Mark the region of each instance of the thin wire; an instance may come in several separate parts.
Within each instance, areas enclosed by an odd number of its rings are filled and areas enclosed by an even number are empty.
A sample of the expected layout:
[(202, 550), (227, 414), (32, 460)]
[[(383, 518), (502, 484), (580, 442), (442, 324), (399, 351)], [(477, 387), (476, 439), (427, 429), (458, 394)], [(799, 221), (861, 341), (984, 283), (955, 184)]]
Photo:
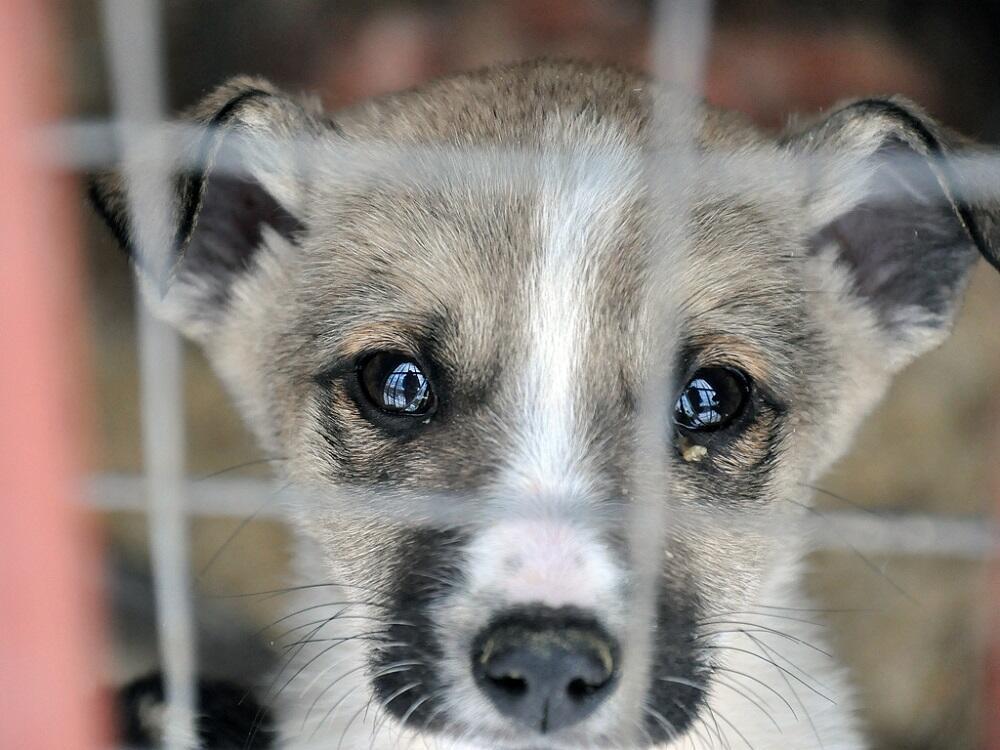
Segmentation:
[(657, 252), (652, 261), (647, 287), (649, 316), (649, 346), (639, 423), (638, 453), (634, 458), (638, 478), (634, 502), (630, 508), (627, 530), (634, 577), (624, 659), (628, 680), (622, 683), (622, 705), (632, 707), (632, 714), (622, 718), (624, 726), (643, 731), (645, 697), (655, 659), (653, 634), (656, 617), (658, 585), (672, 507), (671, 498), (665, 495), (670, 484), (667, 439), (671, 415), (668, 395), (673, 373), (658, 364), (671, 361), (678, 337), (674, 312), (678, 301), (658, 296), (672, 285), (664, 283), (668, 275), (682, 273), (692, 238), (686, 230), (690, 224), (689, 183), (696, 173), (695, 141), (700, 120), (700, 103), (692, 99), (701, 93), (710, 32), (711, 4), (706, 0), (659, 0), (653, 22), (654, 78), (682, 89), (678, 98), (661, 89), (651, 90), (651, 149), (646, 158), (645, 177), (656, 223), (650, 235)]
[[(162, 742), (166, 750), (185, 750), (196, 744), (195, 642), (189, 581), (188, 536), (184, 499), (184, 435), (180, 339), (173, 330), (154, 318), (144, 303), (137, 304), (140, 354), (142, 432), (149, 504), (149, 530), (160, 652), (165, 685), (165, 713)], [(119, 121), (150, 127), (164, 119), (160, 10), (157, 0), (104, 0), (103, 23), (115, 105)], [(166, 166), (166, 149), (154, 139), (132, 140), (127, 132), (121, 134), (124, 153), (122, 172), (129, 187), (129, 205), (135, 244), (156, 285), (168, 263), (170, 195)], [(141, 154), (142, 168), (135, 168)]]
[[(166, 747), (183, 747), (193, 733), (194, 688), (194, 642), (191, 629), (186, 522), (183, 500), (185, 493), (179, 338), (139, 306), (143, 384), (143, 430), (150, 512), (151, 541), (169, 716)], [(662, 381), (650, 378), (644, 393), (641, 433), (644, 438), (637, 459), (644, 473), (629, 527), (637, 574), (628, 661), (632, 668), (650, 664), (651, 635), (655, 612), (655, 581), (660, 569), (663, 542), (672, 509), (662, 501), (667, 469), (648, 458), (667, 455), (663, 448), (669, 414)], [(126, 134), (132, 126), (158, 124), (163, 110), (159, 55), (158, 4), (152, 0), (105, 0), (105, 25), (126, 154), (136, 141)], [(650, 195), (665, 208), (652, 214), (672, 223), (655, 231), (655, 238), (676, 240), (676, 244), (664, 243), (651, 274), (650, 290), (668, 288), (659, 282), (667, 268), (677, 272), (691, 238), (683, 233), (687, 216), (688, 187), (695, 176), (694, 129), (698, 124), (697, 108), (683, 116), (663, 111), (664, 100), (654, 101), (654, 145), (670, 146), (669, 157), (654, 149), (649, 162)], [(657, 79), (677, 84), (693, 95), (701, 90), (710, 29), (711, 8), (708, 0), (679, 0), (659, 3), (653, 35)], [(168, 194), (165, 176), (145, 171), (131, 180), (137, 206), (158, 206), (160, 210), (134, 210), (143, 222), (135, 227), (137, 246), (156, 261), (157, 239), (173, 236), (166, 231)], [(655, 352), (672, 352), (676, 332), (672, 327), (669, 300), (653, 300)], [(985, 544), (979, 535), (976, 549), (993, 549), (996, 540), (988, 531)], [(94, 165), (108, 154), (102, 150), (88, 157)], [(631, 685), (644, 691), (647, 680), (635, 678)], [(934, 540), (935, 549), (943, 548), (940, 536)], [(879, 520), (864, 519), (865, 523), (875, 526)], [(641, 707), (640, 699), (625, 704)], [(900, 525), (899, 518), (882, 523)], [(166, 164), (165, 150), (159, 163)]]
[[(862, 509), (849, 511), (824, 509), (821, 519), (808, 516), (798, 517), (786, 529), (779, 525), (753, 528), (753, 532), (777, 535), (793, 534), (796, 539), (806, 538), (810, 550), (851, 551), (896, 556), (933, 556), (969, 560), (986, 559), (1000, 555), (1000, 529), (987, 515), (952, 515), (903, 512), (877, 513)], [(189, 503), (189, 513), (202, 517), (231, 517), (241, 519), (259, 510), (254, 520), (285, 523), (288, 519), (287, 506), (294, 491), (269, 480), (245, 478), (216, 478), (189, 480), (182, 493)], [(98, 512), (146, 512), (148, 485), (142, 477), (127, 475), (98, 475), (89, 480), (86, 495), (88, 504)], [(445, 526), (455, 522), (456, 497), (449, 495), (440, 497), (440, 503), (425, 503), (430, 511), (422, 517), (427, 523), (440, 521)], [(345, 495), (354, 496), (355, 488), (345, 488)], [(387, 511), (373, 510), (373, 517), (380, 517)], [(339, 494), (331, 489), (324, 499)], [(365, 505), (351, 503), (362, 512)], [(433, 513), (439, 504), (443, 513)], [(337, 512), (342, 512), (342, 505), (336, 505)], [(399, 499), (394, 495), (386, 500)]]
[[(237, 176), (250, 174), (245, 154), (277, 149), (304, 162), (342, 170), (344, 166), (371, 165), (374, 157), (380, 161), (370, 173), (384, 173), (386, 166), (399, 175), (419, 171), (421, 183), (451, 179), (456, 166), (473, 166), (490, 173), (499, 158), (526, 166), (536, 164), (537, 150), (506, 145), (502, 147), (392, 145), (384, 142), (359, 140), (348, 143), (331, 143), (329, 139), (308, 135), (277, 138), (263, 135), (229, 134), (232, 149), (211, 162), (216, 173)], [(202, 138), (211, 128), (193, 123), (172, 122), (165, 128), (159, 122), (157, 129), (130, 121), (68, 119), (39, 129), (34, 145), (34, 159), (46, 167), (87, 172), (117, 167), (121, 159), (119, 140), (135, 141), (167, 132), (173, 168), (194, 170), (206, 167), (202, 152), (176, 147)], [(747, 196), (786, 182), (805, 183), (828, 169), (844, 170), (843, 154), (775, 149), (771, 144), (756, 148), (744, 146), (730, 152), (718, 150), (700, 156), (699, 180), (726, 193), (738, 185)], [(884, 154), (879, 161), (887, 165), (930, 164), (953, 179), (957, 196), (969, 204), (990, 205), (1000, 200), (1000, 149), (983, 147), (975, 149), (925, 156), (915, 153)], [(896, 183), (867, 186), (869, 199), (887, 201), (897, 197), (912, 198), (912, 185)], [(620, 150), (591, 147), (586, 158), (591, 169), (613, 168), (620, 164)]]

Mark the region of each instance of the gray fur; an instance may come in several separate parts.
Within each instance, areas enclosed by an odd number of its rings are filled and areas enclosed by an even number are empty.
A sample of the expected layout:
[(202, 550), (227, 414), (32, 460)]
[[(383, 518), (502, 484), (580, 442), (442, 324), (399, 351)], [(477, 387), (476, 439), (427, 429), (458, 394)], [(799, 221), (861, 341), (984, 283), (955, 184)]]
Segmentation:
[[(795, 581), (804, 544), (795, 526), (810, 485), (838, 457), (897, 369), (946, 335), (978, 243), (990, 243), (997, 207), (960, 204), (961, 190), (940, 167), (951, 147), (924, 115), (907, 104), (857, 105), (773, 139), (733, 115), (706, 107), (631, 72), (583, 64), (541, 62), (487, 69), (363, 104), (331, 119), (262, 83), (237, 80), (211, 95), (193, 114), (203, 124), (250, 87), (268, 91), (230, 111), (219, 135), (308, 138), (316, 158), (281, 160), (281, 149), (244, 152), (254, 191), (294, 220), (294, 233), (263, 217), (254, 227), (254, 247), (233, 247), (224, 226), (226, 201), (207, 179), (203, 211), (213, 210), (211, 237), (197, 223), (180, 235), (176, 281), (160, 304), (166, 315), (200, 341), (264, 446), (288, 457), (287, 475), (305, 495), (297, 505), (299, 528), (318, 558), (306, 582), (335, 581), (343, 587), (314, 590), (315, 606), (351, 599), (347, 615), (318, 626), (316, 639), (364, 636), (333, 647), (329, 640), (301, 644), (296, 662), (307, 667), (287, 690), (289, 748), (311, 739), (354, 747), (450, 746), (473, 748), (673, 747), (862, 748), (849, 689), (838, 667), (809, 646), (821, 640), (813, 627), (775, 618), (773, 606), (804, 606)], [(674, 437), (663, 500), (672, 511), (663, 535), (656, 635), (643, 713), (616, 694), (580, 725), (543, 737), (511, 725), (490, 709), (468, 675), (467, 646), (488, 619), (521, 596), (583, 598), (612, 633), (624, 633), (632, 575), (625, 521), (643, 456), (636, 438), (645, 377), (668, 371), (669, 403), (690, 373), (707, 364), (740, 367), (759, 385), (745, 425), (736, 434), (712, 436), (692, 452), (688, 437)], [(359, 358), (376, 350), (403, 351), (429, 364), (441, 407), (427, 422), (398, 431), (365, 414), (353, 379)], [(671, 148), (651, 132), (652, 101), (660, 112), (694, 114), (697, 175), (685, 197), (691, 210), (664, 218), (643, 171), (649, 147)], [(106, 215), (128, 236), (121, 184), (105, 175), (95, 191)], [(438, 501), (416, 528), (378, 511), (408, 494), (418, 506), (429, 494)], [(679, 333), (674, 349), (658, 351), (654, 307), (665, 304)], [(888, 206), (879, 203), (881, 180), (901, 152), (910, 160)], [(461, 505), (461, 523), (444, 524), (434, 515), (442, 502)], [(651, 288), (657, 253), (672, 253), (663, 282)], [(625, 658), (622, 685), (643, 672)], [(776, 164), (775, 172), (745, 169), (748, 160)], [(534, 589), (516, 582), (534, 564)], [(398, 677), (378, 677), (402, 657)], [(683, 231), (692, 241), (674, 245), (672, 231)], [(410, 148), (403, 166), (391, 154)]]

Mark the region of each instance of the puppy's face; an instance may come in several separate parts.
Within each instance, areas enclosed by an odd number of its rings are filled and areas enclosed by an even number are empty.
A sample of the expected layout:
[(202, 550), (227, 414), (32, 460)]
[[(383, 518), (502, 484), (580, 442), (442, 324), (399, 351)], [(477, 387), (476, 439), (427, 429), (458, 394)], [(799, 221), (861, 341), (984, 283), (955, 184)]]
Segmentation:
[[(205, 347), (266, 446), (287, 459), (287, 474), (304, 492), (298, 514), (301, 530), (320, 544), (330, 579), (352, 592), (363, 614), (337, 631), (362, 640), (367, 686), (385, 713), (418, 733), (443, 733), (492, 747), (646, 746), (672, 740), (711, 708), (714, 682), (726, 663), (719, 627), (778, 586), (796, 557), (795, 522), (813, 480), (833, 460), (896, 369), (943, 336), (976, 250), (994, 226), (984, 208), (962, 204), (942, 171), (937, 131), (897, 103), (854, 104), (809, 129), (769, 141), (748, 126), (620, 71), (542, 63), (448, 80), (366, 106), (331, 121), (258, 82), (236, 81), (207, 99), (194, 118), (215, 128), (191, 151), (214, 164), (228, 154), (245, 172), (197, 171), (180, 181), (177, 279), (160, 308)], [(121, 184), (109, 178), (97, 183), (97, 199), (125, 242), (129, 235)], [(691, 142), (665, 142), (651, 119), (653, 96), (677, 127)], [(281, 142), (307, 138), (310, 158), (284, 157)], [(270, 148), (233, 147), (233, 135), (265, 138)]]

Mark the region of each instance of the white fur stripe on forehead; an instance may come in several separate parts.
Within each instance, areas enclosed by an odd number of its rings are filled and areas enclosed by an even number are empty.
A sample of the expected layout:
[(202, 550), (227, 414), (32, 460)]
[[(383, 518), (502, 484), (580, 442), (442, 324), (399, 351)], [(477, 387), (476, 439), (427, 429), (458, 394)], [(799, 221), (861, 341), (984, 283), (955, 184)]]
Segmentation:
[(514, 497), (535, 504), (542, 498), (564, 501), (589, 494), (583, 447), (586, 427), (581, 406), (596, 395), (583, 392), (584, 369), (589, 366), (588, 341), (595, 294), (602, 279), (600, 257), (615, 248), (627, 204), (634, 199), (639, 183), (639, 160), (633, 149), (620, 144), (621, 158), (609, 160), (607, 140), (590, 150), (586, 146), (547, 153), (540, 162), (535, 215), (538, 252), (525, 277), (527, 305), (527, 358), (522, 369), (522, 408), (518, 432), (520, 440), (511, 463)]

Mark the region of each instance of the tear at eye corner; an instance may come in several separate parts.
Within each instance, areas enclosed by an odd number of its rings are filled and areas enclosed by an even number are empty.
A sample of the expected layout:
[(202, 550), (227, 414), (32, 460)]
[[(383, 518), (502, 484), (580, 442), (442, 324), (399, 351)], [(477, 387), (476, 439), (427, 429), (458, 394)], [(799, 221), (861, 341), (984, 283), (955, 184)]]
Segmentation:
[(692, 463), (698, 463), (705, 459), (708, 455), (708, 450), (706, 446), (693, 443), (687, 437), (682, 435), (678, 439), (677, 444), (682, 458), (685, 462)]

